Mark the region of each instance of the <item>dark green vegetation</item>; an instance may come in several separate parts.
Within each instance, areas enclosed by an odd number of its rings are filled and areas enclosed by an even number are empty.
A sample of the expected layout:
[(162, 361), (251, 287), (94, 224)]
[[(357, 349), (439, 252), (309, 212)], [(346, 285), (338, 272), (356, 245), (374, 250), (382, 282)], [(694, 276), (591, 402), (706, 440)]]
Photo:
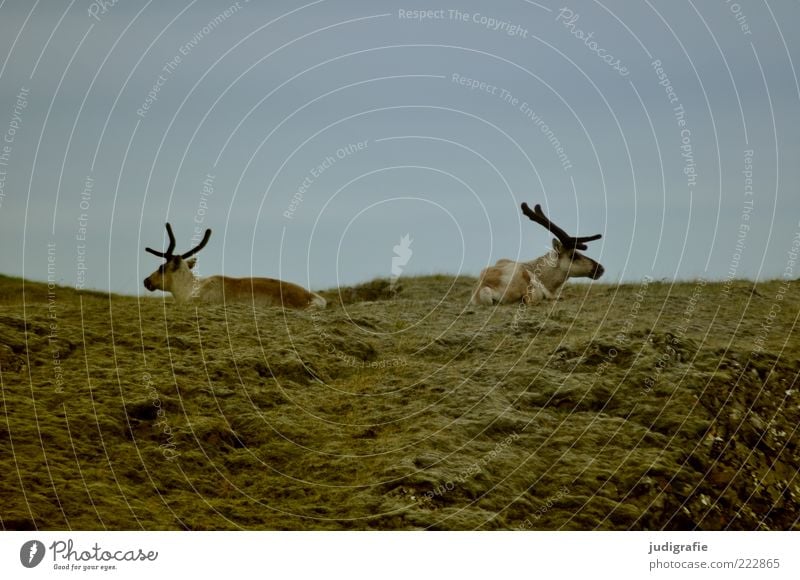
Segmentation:
[(800, 486), (798, 453), (800, 342), (797, 326), (800, 298), (796, 283), (672, 284), (568, 285), (559, 301), (528, 308), (478, 308), (467, 305), (474, 279), (439, 276), (405, 280), (396, 294), (382, 281), (326, 294), (332, 307), (319, 313), (233, 307), (179, 308), (167, 301), (75, 292), (59, 286), (49, 299), (45, 285), (23, 282), (0, 276), (0, 523), (4, 529), (681, 529), (798, 529)]

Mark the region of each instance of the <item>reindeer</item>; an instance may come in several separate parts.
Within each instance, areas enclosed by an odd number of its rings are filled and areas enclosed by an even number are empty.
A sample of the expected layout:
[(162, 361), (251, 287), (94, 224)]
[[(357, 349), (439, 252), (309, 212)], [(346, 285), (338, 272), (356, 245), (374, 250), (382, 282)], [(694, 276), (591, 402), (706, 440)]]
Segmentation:
[(168, 222), (166, 228), (169, 238), (169, 245), (165, 253), (146, 247), (146, 251), (158, 257), (165, 259), (165, 263), (144, 280), (144, 286), (149, 291), (159, 290), (170, 292), (178, 303), (184, 303), (193, 299), (208, 303), (251, 303), (256, 306), (281, 306), (291, 308), (325, 308), (326, 300), (317, 294), (309, 291), (299, 285), (271, 278), (235, 278), (224, 276), (196, 277), (192, 271), (197, 259), (191, 257), (205, 247), (211, 235), (211, 230), (207, 229), (201, 242), (191, 250), (179, 255), (173, 253), (176, 243), (171, 226)]
[(557, 239), (552, 240), (553, 249), (545, 255), (528, 262), (517, 262), (503, 258), (493, 266), (485, 268), (481, 273), (478, 285), (472, 297), (472, 304), (486, 304), (523, 302), (529, 304), (545, 299), (552, 300), (557, 292), (569, 277), (580, 277), (599, 278), (604, 272), (603, 266), (576, 250), (587, 250), (586, 243), (602, 238), (601, 234), (584, 237), (572, 237), (547, 218), (538, 203), (532, 212), (526, 203), (522, 203), (521, 207), (523, 214), (533, 221), (547, 228)]

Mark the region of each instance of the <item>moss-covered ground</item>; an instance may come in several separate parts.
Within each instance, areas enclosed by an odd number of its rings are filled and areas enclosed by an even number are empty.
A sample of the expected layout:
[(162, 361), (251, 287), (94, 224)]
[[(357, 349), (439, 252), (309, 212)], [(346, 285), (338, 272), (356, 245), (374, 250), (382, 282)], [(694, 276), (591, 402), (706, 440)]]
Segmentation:
[(799, 529), (799, 450), (800, 294), (794, 281), (707, 283), (568, 284), (559, 300), (528, 307), (475, 307), (468, 304), (474, 278), (441, 276), (406, 279), (394, 290), (384, 280), (325, 293), (330, 308), (317, 312), (231, 306), (179, 307), (167, 300), (87, 293), (0, 276), (0, 524), (3, 529), (548, 529)]

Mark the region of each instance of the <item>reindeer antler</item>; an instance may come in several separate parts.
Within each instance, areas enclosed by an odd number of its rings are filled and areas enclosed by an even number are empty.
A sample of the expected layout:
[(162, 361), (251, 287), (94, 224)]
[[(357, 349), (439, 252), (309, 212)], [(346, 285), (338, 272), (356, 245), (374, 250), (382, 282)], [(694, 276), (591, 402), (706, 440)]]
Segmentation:
[[(176, 243), (175, 237), (172, 230), (170, 223), (166, 223), (166, 228), (169, 239), (169, 244), (167, 250), (163, 252), (155, 250), (149, 247), (144, 248), (146, 251), (156, 256), (169, 260), (176, 256), (173, 253)], [(192, 249), (185, 253), (179, 256), (183, 259), (189, 258), (204, 248), (210, 237), (211, 233), (211, 229), (207, 229), (201, 242)]]
[(146, 251), (158, 257), (164, 258), (168, 260), (173, 257), (173, 251), (176, 245), (176, 241), (170, 224), (166, 222), (166, 228), (170, 241), (166, 252), (161, 252), (148, 247), (145, 248)]
[(533, 221), (547, 228), (552, 234), (556, 236), (564, 247), (568, 249), (586, 250), (588, 247), (585, 243), (602, 238), (602, 234), (590, 236), (578, 237), (569, 236), (566, 232), (551, 221), (543, 212), (540, 205), (536, 204), (533, 212), (524, 201), (521, 206), (523, 214)]
[(211, 233), (211, 229), (206, 229), (204, 236), (201, 242), (196, 246), (192, 249), (185, 253), (181, 255), (181, 259), (186, 259), (190, 257), (198, 252), (204, 248), (208, 241), (210, 237)]

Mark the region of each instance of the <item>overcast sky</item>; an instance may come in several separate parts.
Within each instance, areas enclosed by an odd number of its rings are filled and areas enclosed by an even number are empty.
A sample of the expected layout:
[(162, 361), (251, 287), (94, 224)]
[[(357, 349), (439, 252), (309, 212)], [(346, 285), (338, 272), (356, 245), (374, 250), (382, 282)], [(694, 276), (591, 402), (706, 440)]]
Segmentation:
[(773, 278), (784, 275), (793, 241), (800, 231), (800, 90), (796, 72), (800, 43), (793, 27), (800, 19), (797, 1), (525, 1), (444, 3), (379, 1), (241, 2), (119, 0), (113, 3), (8, 0), (0, 4), (0, 272), (44, 281), (50, 271), (61, 284), (134, 294), (145, 293), (141, 282), (160, 262), (143, 247), (164, 247), (164, 221), (173, 223), (181, 252), (190, 247), (195, 229), (213, 228), (212, 239), (200, 255), (200, 273), (278, 277), (318, 289), (391, 275), (393, 249), (406, 234), (412, 239), (404, 275), (444, 272), (474, 275), (498, 258), (531, 259), (547, 250), (551, 236), (520, 214), (519, 202), (541, 203), (553, 220), (574, 235), (604, 234), (587, 252), (607, 268), (603, 280)]

